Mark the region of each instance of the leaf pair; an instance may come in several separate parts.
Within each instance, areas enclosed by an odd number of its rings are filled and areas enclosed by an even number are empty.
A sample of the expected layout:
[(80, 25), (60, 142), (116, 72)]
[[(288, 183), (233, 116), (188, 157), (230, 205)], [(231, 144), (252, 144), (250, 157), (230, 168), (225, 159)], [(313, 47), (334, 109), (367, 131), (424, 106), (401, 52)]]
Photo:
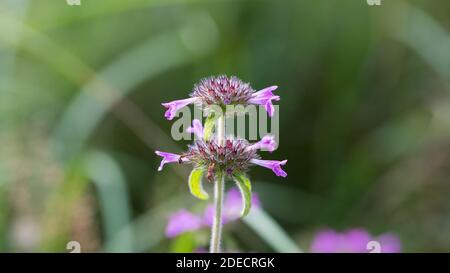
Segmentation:
[[(251, 183), (249, 179), (242, 173), (237, 173), (232, 175), (240, 191), (242, 198), (242, 206), (241, 217), (246, 216), (249, 212), (251, 208), (252, 193), (251, 192)], [(210, 199), (208, 193), (204, 190), (202, 180), (203, 175), (205, 170), (202, 167), (193, 169), (189, 177), (189, 185), (190, 191), (193, 196), (198, 198), (202, 200)]]

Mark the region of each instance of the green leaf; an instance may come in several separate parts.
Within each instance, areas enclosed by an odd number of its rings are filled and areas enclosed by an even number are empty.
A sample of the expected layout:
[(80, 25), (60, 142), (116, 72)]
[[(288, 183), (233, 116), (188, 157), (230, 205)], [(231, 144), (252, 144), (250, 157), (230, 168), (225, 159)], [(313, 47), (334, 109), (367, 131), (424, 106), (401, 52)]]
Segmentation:
[(233, 175), (233, 176), (240, 191), (242, 196), (243, 204), (243, 208), (241, 213), (241, 217), (242, 217), (246, 216), (249, 212), (251, 208), (251, 201), (252, 197), (251, 188), (251, 183), (249, 179), (242, 173), (238, 173)]
[(205, 140), (209, 140), (211, 137), (214, 129), (217, 116), (215, 113), (211, 113), (207, 118), (205, 122), (204, 129), (204, 138)]
[(189, 186), (191, 194), (196, 197), (202, 200), (207, 200), (209, 197), (208, 193), (205, 192), (202, 185), (202, 180), (204, 169), (202, 168), (196, 168), (194, 169), (193, 169), (189, 177)]
[(243, 222), (247, 224), (257, 234), (277, 252), (284, 253), (299, 253), (304, 252), (296, 243), (271, 216), (267, 213), (261, 208), (254, 210), (249, 216), (243, 219)]

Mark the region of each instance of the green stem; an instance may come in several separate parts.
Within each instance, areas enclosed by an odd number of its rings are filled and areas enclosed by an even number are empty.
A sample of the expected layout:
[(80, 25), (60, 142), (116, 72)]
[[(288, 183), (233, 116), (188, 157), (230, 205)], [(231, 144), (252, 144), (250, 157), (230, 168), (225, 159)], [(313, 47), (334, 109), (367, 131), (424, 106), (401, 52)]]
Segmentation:
[[(216, 176), (216, 180), (214, 184), (214, 216), (211, 235), (210, 253), (219, 253), (220, 251), (221, 240), (222, 228), (222, 207), (223, 203), (225, 175), (222, 173), (218, 173)], [(217, 123), (216, 131), (219, 144), (223, 146), (225, 145), (225, 118), (223, 115), (218, 118)]]

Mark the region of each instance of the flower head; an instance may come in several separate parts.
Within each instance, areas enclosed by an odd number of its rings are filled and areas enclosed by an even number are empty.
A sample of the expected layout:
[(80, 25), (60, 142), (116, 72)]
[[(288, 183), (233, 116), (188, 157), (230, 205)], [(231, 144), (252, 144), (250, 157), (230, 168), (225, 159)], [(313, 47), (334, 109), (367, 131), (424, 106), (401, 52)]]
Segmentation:
[(214, 138), (208, 141), (199, 140), (195, 141), (193, 145), (190, 146), (188, 152), (182, 155), (197, 167), (203, 167), (208, 170), (208, 179), (211, 180), (215, 177), (213, 176), (220, 171), (224, 171), (229, 175), (236, 171), (238, 172), (247, 171), (251, 160), (259, 157), (254, 149), (247, 149), (250, 145), (246, 140), (237, 138), (227, 138), (224, 145), (220, 145), (218, 141)]
[(311, 252), (332, 253), (348, 252), (351, 253), (365, 253), (369, 252), (367, 246), (370, 241), (376, 241), (380, 243), (380, 251), (384, 253), (389, 253), (400, 252), (401, 248), (401, 244), (397, 236), (388, 233), (377, 237), (370, 235), (366, 230), (357, 228), (348, 230), (342, 233), (337, 232), (331, 229), (323, 230), (316, 234), (311, 247)]
[(219, 76), (214, 76), (202, 79), (199, 83), (194, 86), (193, 90), (190, 94), (191, 98), (164, 103), (162, 105), (167, 108), (165, 116), (168, 120), (172, 120), (175, 116), (178, 110), (190, 104), (196, 103), (208, 107), (214, 105), (220, 106), (233, 105), (241, 105), (245, 106), (251, 104), (264, 106), (270, 117), (272, 117), (274, 113), (273, 101), (279, 101), (280, 97), (273, 94), (273, 91), (277, 89), (277, 86), (271, 86), (256, 92), (249, 84), (244, 82), (238, 78), (234, 76), (229, 77), (224, 75)]
[(254, 91), (248, 83), (245, 83), (235, 76), (229, 77), (222, 75), (215, 77), (210, 77), (203, 79), (199, 83), (195, 85), (192, 94), (191, 92), (191, 97), (196, 97), (200, 99), (204, 105), (219, 105), (242, 104), (247, 104), (248, 100), (250, 100)]
[(244, 139), (230, 137), (225, 140), (225, 145), (221, 145), (217, 139), (213, 138), (209, 140), (200, 139), (195, 141), (189, 147), (188, 151), (180, 155), (157, 151), (156, 154), (162, 156), (163, 159), (158, 170), (161, 170), (164, 164), (176, 162), (181, 163), (188, 163), (192, 164), (197, 168), (202, 168), (207, 171), (207, 176), (208, 180), (212, 181), (217, 173), (222, 171), (231, 177), (233, 173), (242, 172), (246, 172), (251, 165), (258, 165), (272, 170), (277, 176), (286, 177), (287, 173), (280, 167), (286, 164), (287, 160), (280, 161), (272, 160), (261, 160), (257, 152), (258, 149), (265, 148), (272, 151), (276, 144), (272, 137), (265, 137), (259, 143), (251, 144)]

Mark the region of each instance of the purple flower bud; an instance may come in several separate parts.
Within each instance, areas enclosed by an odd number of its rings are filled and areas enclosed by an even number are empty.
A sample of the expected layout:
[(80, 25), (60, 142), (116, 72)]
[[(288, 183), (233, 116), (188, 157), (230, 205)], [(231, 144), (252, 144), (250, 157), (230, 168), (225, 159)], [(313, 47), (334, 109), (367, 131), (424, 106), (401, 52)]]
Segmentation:
[(252, 96), (248, 101), (248, 103), (252, 104), (263, 105), (265, 108), (270, 117), (272, 117), (274, 113), (274, 108), (272, 102), (272, 100), (277, 101), (281, 100), (279, 96), (273, 94), (272, 91), (276, 90), (279, 86), (272, 86), (263, 89), (252, 94)]
[(188, 160), (187, 158), (183, 158), (179, 155), (171, 153), (158, 151), (155, 151), (155, 153), (159, 156), (163, 157), (159, 167), (158, 166), (158, 171), (161, 171), (166, 163), (170, 163), (177, 162), (181, 163), (183, 162), (187, 162)]
[(282, 171), (281, 166), (286, 164), (287, 162), (287, 160), (280, 161), (272, 160), (268, 160), (252, 159), (250, 162), (257, 165), (267, 168), (272, 169), (273, 172), (278, 176), (286, 177), (288, 175), (287, 174), (283, 169)]
[(192, 231), (200, 229), (203, 225), (202, 218), (182, 208), (181, 210), (173, 214), (169, 217), (169, 221), (166, 227), (165, 233), (167, 237), (171, 238), (185, 232)]
[(192, 126), (189, 127), (185, 130), (189, 133), (194, 133), (199, 139), (203, 139), (204, 133), (204, 129), (200, 120), (196, 119), (195, 118), (192, 122)]
[(179, 110), (184, 107), (197, 101), (199, 99), (194, 97), (194, 98), (183, 99), (181, 100), (177, 100), (170, 102), (161, 104), (167, 109), (165, 113), (165, 115), (166, 119), (171, 120), (174, 118), (178, 110)]
[(265, 136), (258, 142), (250, 146), (249, 148), (256, 150), (260, 149), (261, 150), (266, 150), (270, 152), (273, 152), (275, 149), (277, 144), (275, 140), (274, 136), (266, 135), (268, 136)]

